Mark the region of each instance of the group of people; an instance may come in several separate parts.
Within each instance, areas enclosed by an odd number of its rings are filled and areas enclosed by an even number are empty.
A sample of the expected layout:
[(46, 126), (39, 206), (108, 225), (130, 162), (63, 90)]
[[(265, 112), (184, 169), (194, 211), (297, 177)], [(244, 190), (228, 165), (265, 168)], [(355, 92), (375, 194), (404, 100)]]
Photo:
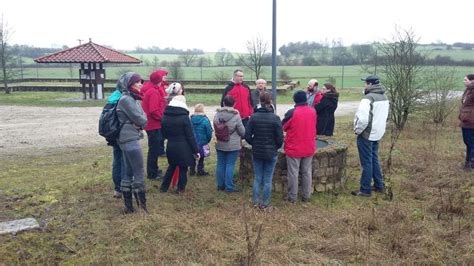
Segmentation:
[[(332, 84), (326, 82), (320, 90), (317, 79), (309, 80), (307, 90), (296, 91), (293, 96), (294, 107), (286, 112), (283, 120), (276, 114), (271, 92), (266, 90), (266, 81), (262, 79), (257, 80), (254, 92), (243, 81), (244, 75), (242, 70), (238, 69), (233, 72), (233, 77), (224, 90), (221, 101), (213, 120), (216, 139), (215, 145), (217, 160), (215, 175), (217, 190), (231, 193), (241, 191), (234, 183), (234, 168), (242, 147), (243, 138), (252, 148), (252, 160), (254, 175), (252, 199), (255, 207), (265, 210), (270, 206), (273, 173), (277, 159), (277, 151), (283, 144), (287, 163), (288, 186), (287, 201), (294, 203), (298, 200), (298, 174), (302, 175), (302, 202), (309, 202), (312, 191), (312, 159), (316, 149), (316, 135), (333, 136), (335, 121), (334, 115), (338, 102), (338, 93)], [(150, 75), (150, 80), (144, 83), (137, 73), (129, 72), (119, 78), (116, 91), (108, 98), (109, 103), (117, 103), (118, 118), (122, 127), (117, 142), (113, 147), (113, 165), (112, 174), (115, 187), (114, 197), (124, 197), (125, 213), (133, 212), (133, 194), (137, 199), (138, 206), (147, 211), (144, 181), (145, 169), (140, 141), (143, 128), (148, 136), (147, 179), (162, 179), (160, 192), (167, 192), (172, 182), (177, 182), (176, 193), (184, 193), (187, 184), (188, 168), (191, 175), (209, 176), (205, 170), (204, 159), (210, 154), (209, 146), (213, 133), (213, 128), (204, 111), (204, 105), (197, 104), (191, 117), (187, 105), (183, 86), (179, 83), (167, 83), (166, 78), (167, 70), (157, 70)], [(384, 134), (389, 110), (389, 102), (377, 75), (370, 75), (365, 78), (365, 97), (361, 101), (354, 117), (354, 132), (357, 136), (357, 144), (362, 171), (359, 190), (351, 192), (355, 196), (369, 197), (373, 191), (381, 193), (384, 189), (384, 181), (378, 157), (378, 143)], [(467, 147), (465, 168), (474, 168), (474, 75), (466, 75), (465, 80), (466, 90), (463, 96), (463, 105), (460, 115), (463, 136)], [(158, 167), (158, 158), (167, 155), (168, 167), (164, 175)], [(164, 139), (167, 143), (164, 149)]]

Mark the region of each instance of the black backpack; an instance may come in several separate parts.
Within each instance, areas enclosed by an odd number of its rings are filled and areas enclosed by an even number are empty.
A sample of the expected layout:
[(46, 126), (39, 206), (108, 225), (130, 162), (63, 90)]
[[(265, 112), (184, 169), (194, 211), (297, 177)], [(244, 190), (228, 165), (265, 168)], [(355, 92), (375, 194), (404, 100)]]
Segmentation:
[(225, 122), (224, 122), (220, 120), (216, 123), (214, 123), (214, 128), (216, 139), (220, 141), (227, 142), (230, 140), (230, 134), (229, 129)]
[(107, 103), (103, 109), (99, 120), (99, 124), (98, 133), (106, 139), (108, 145), (112, 146), (116, 144), (119, 136), (120, 131), (123, 125), (120, 122), (117, 113), (118, 100), (115, 104)]

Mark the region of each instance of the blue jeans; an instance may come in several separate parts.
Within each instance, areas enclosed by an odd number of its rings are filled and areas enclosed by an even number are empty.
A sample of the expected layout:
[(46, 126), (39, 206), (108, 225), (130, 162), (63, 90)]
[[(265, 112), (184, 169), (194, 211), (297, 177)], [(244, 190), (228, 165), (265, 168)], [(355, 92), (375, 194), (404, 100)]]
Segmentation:
[(462, 128), (462, 132), (463, 140), (466, 146), (466, 154), (465, 161), (471, 163), (471, 168), (474, 168), (474, 129), (470, 128)]
[[(256, 205), (264, 204), (262, 205), (267, 206), (270, 204), (271, 193), (272, 187), (272, 179), (277, 159), (277, 156), (276, 156), (269, 160), (253, 158), (253, 164), (254, 176), (255, 176), (253, 184), (253, 203)], [(263, 186), (263, 203), (260, 199), (260, 192)]]
[(360, 191), (364, 193), (371, 194), (372, 187), (371, 186), (372, 178), (374, 181), (374, 185), (377, 190), (383, 190), (384, 186), (384, 182), (378, 158), (378, 141), (371, 141), (366, 139), (359, 135), (357, 138), (357, 145), (359, 153), (360, 162), (362, 167), (362, 173), (360, 183)]
[(216, 180), (217, 188), (223, 190), (231, 191), (235, 189), (235, 186), (233, 181), (234, 175), (234, 169), (237, 158), (239, 154), (239, 150), (235, 151), (224, 151), (216, 150), (217, 156), (216, 176)]
[(122, 192), (126, 192), (131, 190), (132, 188), (134, 192), (145, 192), (144, 179), (144, 161), (143, 157), (142, 150), (139, 140), (135, 141), (131, 141), (120, 145), (124, 162), (125, 173), (122, 178), (121, 182), (121, 186)]
[(124, 175), (124, 171), (125, 167), (123, 166), (124, 164), (122, 156), (122, 151), (117, 143), (113, 146), (113, 152), (112, 173), (112, 177), (114, 185), (114, 190), (118, 192), (121, 192), (120, 186), (122, 177)]

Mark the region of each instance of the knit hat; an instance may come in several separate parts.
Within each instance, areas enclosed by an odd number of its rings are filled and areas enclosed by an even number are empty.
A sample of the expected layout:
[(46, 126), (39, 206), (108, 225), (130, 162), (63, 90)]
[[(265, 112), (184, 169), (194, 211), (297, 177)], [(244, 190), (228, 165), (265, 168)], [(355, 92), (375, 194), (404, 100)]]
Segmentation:
[(301, 90), (297, 91), (296, 91), (293, 96), (293, 99), (296, 104), (301, 103), (305, 103), (307, 101), (307, 97), (305, 92)]
[(140, 75), (136, 73), (134, 73), (130, 78), (128, 82), (128, 88), (131, 88), (132, 85), (136, 83), (141, 82), (143, 83), (143, 81)]
[(168, 71), (163, 69), (159, 69), (150, 74), (150, 80), (153, 84), (157, 84), (163, 81), (163, 77), (168, 75)]
[(166, 93), (167, 91), (168, 95), (174, 95), (178, 94), (181, 89), (182, 91), (182, 85), (180, 83), (174, 82), (172, 83), (166, 88)]

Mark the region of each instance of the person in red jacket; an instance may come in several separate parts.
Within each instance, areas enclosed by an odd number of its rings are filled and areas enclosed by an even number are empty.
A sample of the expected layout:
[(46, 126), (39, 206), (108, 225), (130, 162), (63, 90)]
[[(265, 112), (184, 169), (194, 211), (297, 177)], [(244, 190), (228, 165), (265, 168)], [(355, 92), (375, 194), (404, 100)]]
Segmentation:
[(287, 200), (292, 203), (296, 202), (298, 190), (298, 175), (301, 168), (302, 178), (302, 189), (303, 193), (302, 198), (302, 202), (309, 202), (312, 191), (312, 162), (313, 156), (316, 150), (316, 113), (314, 108), (308, 105), (305, 91), (299, 90), (292, 96), (295, 103), (294, 108), (288, 110), (282, 122), (283, 129), (286, 133), (284, 144), (284, 151), (286, 155), (287, 167), (288, 191)]
[(235, 100), (234, 108), (239, 111), (242, 122), (245, 128), (249, 119), (253, 112), (251, 96), (251, 92), (249, 86), (243, 83), (244, 74), (242, 70), (236, 69), (233, 74), (233, 78), (231, 81), (226, 87), (222, 96), (221, 101), (221, 107), (224, 107), (224, 97), (228, 95), (232, 96)]
[(147, 177), (150, 179), (160, 179), (162, 175), (162, 171), (158, 167), (158, 157), (164, 153), (164, 148), (161, 147), (163, 140), (161, 129), (161, 123), (164, 111), (166, 107), (167, 103), (165, 98), (166, 94), (164, 87), (166, 83), (165, 78), (168, 72), (160, 69), (153, 72), (150, 76), (150, 81), (144, 83), (142, 91), (144, 91), (144, 97), (142, 101), (142, 107), (147, 117), (148, 122), (145, 128), (148, 136), (148, 145), (147, 168)]
[(305, 91), (308, 105), (312, 106), (313, 107), (320, 102), (323, 96), (319, 89), (318, 84), (318, 80), (316, 79), (312, 79), (308, 82), (308, 86), (306, 90)]

